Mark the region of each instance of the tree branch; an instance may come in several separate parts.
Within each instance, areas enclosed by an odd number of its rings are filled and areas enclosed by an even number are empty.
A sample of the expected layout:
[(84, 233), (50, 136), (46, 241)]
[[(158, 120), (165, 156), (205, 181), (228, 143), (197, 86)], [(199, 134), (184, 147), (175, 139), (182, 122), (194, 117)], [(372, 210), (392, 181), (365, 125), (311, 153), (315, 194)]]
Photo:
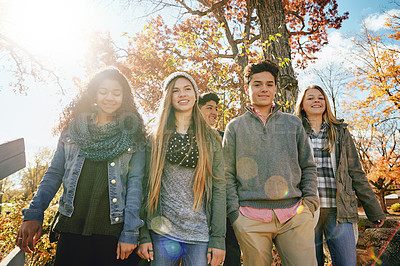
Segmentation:
[(55, 78), (57, 84), (60, 89), (62, 94), (64, 95), (65, 94), (62, 86), (60, 81), (60, 77), (52, 70), (51, 70), (46, 67), (31, 53), (22, 47), (16, 42), (4, 35), (0, 33), (0, 39), (3, 39), (9, 45), (5, 45), (6, 50), (8, 51), (15, 62), (17, 64), (18, 70), (21, 75), (21, 77), (24, 73), (21, 67), (22, 65), (22, 61), (19, 57), (17, 61), (16, 58), (16, 54), (13, 50), (17, 49), (26, 55), (29, 59), (30, 60), (38, 66), (39, 66), (41, 70), (47, 72)]
[(228, 1), (229, 0), (223, 0), (214, 4), (212, 4), (210, 8), (204, 11), (196, 10), (191, 9), (185, 2), (184, 0), (177, 0), (177, 2), (181, 4), (188, 12), (189, 13), (193, 15), (204, 16), (209, 14), (210, 13), (214, 12), (224, 6)]

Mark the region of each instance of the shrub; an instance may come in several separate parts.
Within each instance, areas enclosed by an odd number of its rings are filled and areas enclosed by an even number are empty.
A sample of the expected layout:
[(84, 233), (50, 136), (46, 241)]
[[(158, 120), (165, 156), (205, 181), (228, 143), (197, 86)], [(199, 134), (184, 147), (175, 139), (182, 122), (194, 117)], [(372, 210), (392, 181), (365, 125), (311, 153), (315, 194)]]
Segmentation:
[[(22, 215), (21, 210), (27, 206), (30, 202), (17, 197), (11, 201), (12, 205), (8, 212), (2, 212), (0, 218), (0, 262), (15, 248), (15, 239), (20, 226), (22, 222)], [(36, 250), (33, 254), (26, 254), (25, 265), (53, 265), (56, 248), (56, 243), (50, 243), (48, 238), (49, 228), (53, 217), (57, 210), (57, 204), (59, 196), (59, 192), (50, 204), (49, 208), (46, 210), (43, 225), (42, 237), (37, 241), (35, 246)]]
[(390, 209), (395, 212), (400, 212), (400, 203), (396, 203), (392, 205), (391, 205)]

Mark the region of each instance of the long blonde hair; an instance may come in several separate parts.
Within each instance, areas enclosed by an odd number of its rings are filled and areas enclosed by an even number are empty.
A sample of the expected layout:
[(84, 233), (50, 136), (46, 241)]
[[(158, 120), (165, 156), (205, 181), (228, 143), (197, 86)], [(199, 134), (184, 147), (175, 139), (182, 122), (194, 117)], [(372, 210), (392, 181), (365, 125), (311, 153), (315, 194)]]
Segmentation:
[(329, 124), (329, 127), (327, 135), (328, 142), (324, 148), (324, 150), (329, 149), (330, 153), (333, 151), (337, 136), (336, 137), (335, 125), (341, 124), (334, 115), (331, 109), (329, 100), (326, 93), (322, 88), (317, 85), (311, 85), (306, 88), (299, 96), (296, 106), (294, 114), (302, 120), (307, 117), (306, 113), (304, 110), (303, 105), (304, 99), (308, 90), (315, 89), (321, 92), (324, 98), (325, 102), (325, 110), (322, 115), (323, 121)]
[[(152, 147), (150, 164), (149, 183), (149, 189), (147, 205), (150, 215), (157, 209), (161, 185), (161, 179), (163, 171), (167, 149), (168, 142), (172, 134), (175, 130), (175, 113), (172, 104), (172, 90), (176, 80), (183, 76), (178, 76), (170, 81), (166, 86), (163, 97), (160, 113), (160, 119), (157, 128), (152, 137)], [(209, 159), (210, 139), (211, 129), (205, 121), (201, 114), (196, 99), (192, 112), (192, 121), (193, 133), (196, 137), (199, 153), (198, 162), (193, 175), (192, 180), (194, 196), (194, 200), (193, 209), (197, 211), (202, 207), (203, 202), (207, 188), (206, 176), (212, 175)], [(197, 90), (195, 90), (197, 98)], [(194, 89), (195, 84), (192, 84)]]

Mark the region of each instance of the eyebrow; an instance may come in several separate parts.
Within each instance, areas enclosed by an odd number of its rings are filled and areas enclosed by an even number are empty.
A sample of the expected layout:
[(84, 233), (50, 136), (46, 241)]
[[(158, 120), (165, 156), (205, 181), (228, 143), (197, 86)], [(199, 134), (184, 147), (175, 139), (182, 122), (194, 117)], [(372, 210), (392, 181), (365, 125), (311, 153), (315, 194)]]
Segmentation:
[[(189, 84), (186, 85), (182, 88), (187, 88), (188, 87), (192, 88), (194, 87)], [(174, 86), (173, 89), (180, 89), (178, 87)]]
[[(114, 91), (118, 91), (117, 90), (121, 91), (124, 89), (120, 88), (114, 88), (110, 90)], [(109, 90), (109, 88), (104, 87), (100, 87), (97, 89), (102, 89)]]
[[(262, 81), (260, 80), (254, 80), (253, 83), (262, 83)], [(275, 82), (271, 80), (266, 82), (267, 84), (272, 83), (273, 83)]]

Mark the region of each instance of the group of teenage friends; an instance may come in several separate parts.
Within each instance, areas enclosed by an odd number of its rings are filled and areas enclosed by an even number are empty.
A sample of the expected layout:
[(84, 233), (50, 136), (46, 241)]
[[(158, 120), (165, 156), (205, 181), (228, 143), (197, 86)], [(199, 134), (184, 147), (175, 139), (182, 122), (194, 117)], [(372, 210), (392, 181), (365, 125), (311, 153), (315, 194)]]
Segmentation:
[(333, 265), (356, 265), (357, 216), (358, 198), (370, 220), (379, 228), (386, 219), (362, 169), (355, 145), (345, 123), (333, 116), (326, 93), (317, 85), (307, 87), (298, 98), (294, 115), (282, 112), (280, 107), (274, 100), (279, 72), (279, 67), (269, 59), (247, 65), (244, 71), (245, 90), (250, 100), (245, 113), (230, 121), (223, 132), (212, 128), (217, 123), (219, 98), (213, 92), (200, 96), (196, 81), (186, 72), (174, 72), (162, 82), (163, 95), (159, 110), (158, 124), (148, 136), (144, 124), (135, 104), (131, 88), (126, 78), (116, 69), (107, 69), (95, 74), (88, 85), (62, 113), (58, 128), (61, 133), (55, 154), (28, 208), (23, 210), (23, 222), (17, 234), (16, 243), (24, 252), (32, 252), (41, 234), (44, 214), (62, 183), (63, 190), (58, 207), (58, 218), (53, 230), (59, 234), (54, 265), (138, 265), (140, 258), (151, 265), (179, 265), (190, 266), (241, 265), (241, 257), (245, 266), (272, 265), (272, 246), (275, 245), (283, 265), (324, 265), (323, 242), (328, 245)]

